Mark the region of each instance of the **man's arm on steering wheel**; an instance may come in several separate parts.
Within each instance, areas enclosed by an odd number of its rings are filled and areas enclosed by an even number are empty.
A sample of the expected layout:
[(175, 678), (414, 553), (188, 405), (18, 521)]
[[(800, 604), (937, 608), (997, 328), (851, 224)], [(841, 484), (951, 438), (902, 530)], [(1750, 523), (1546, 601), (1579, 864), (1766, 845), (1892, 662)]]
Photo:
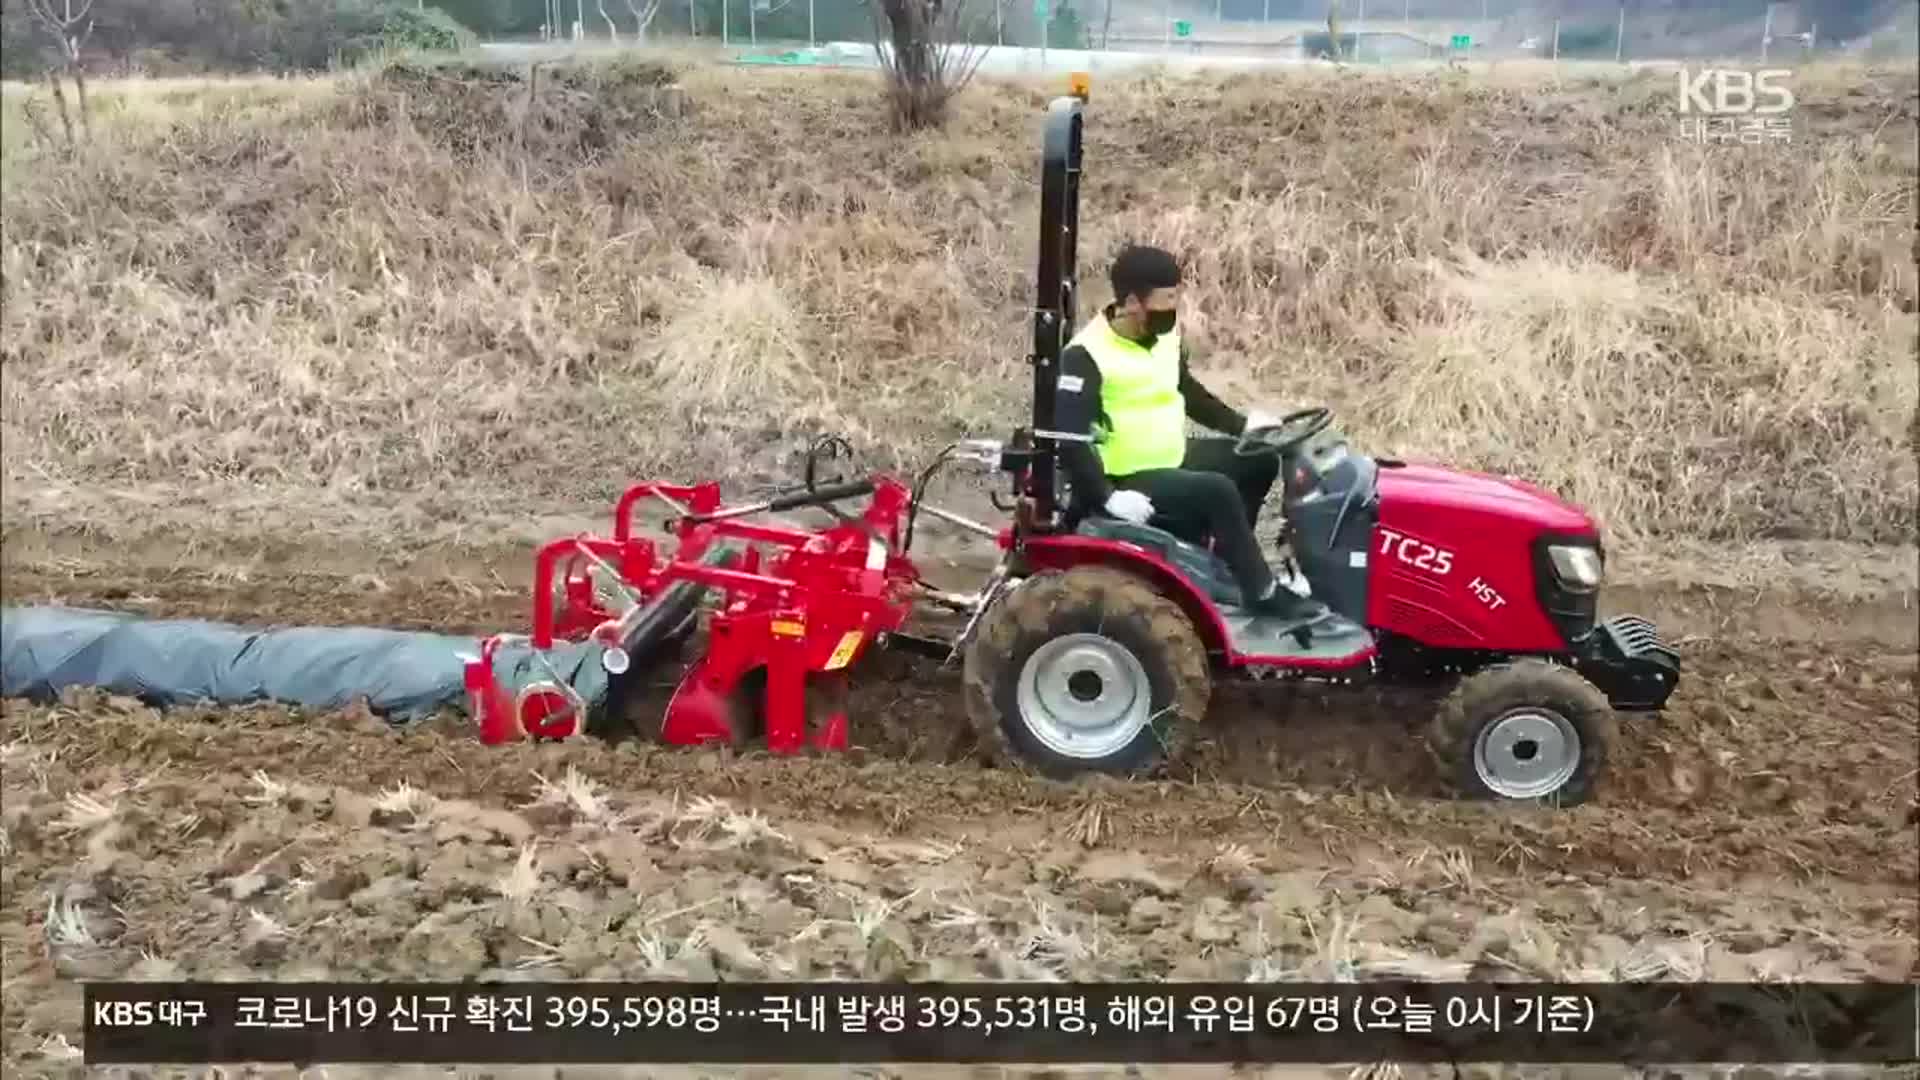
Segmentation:
[(1191, 349), (1182, 341), (1179, 374), (1179, 388), (1186, 405), (1187, 415), (1197, 423), (1224, 434), (1238, 436), (1244, 434), (1248, 423), (1247, 416), (1225, 404), (1193, 375), (1189, 364)]

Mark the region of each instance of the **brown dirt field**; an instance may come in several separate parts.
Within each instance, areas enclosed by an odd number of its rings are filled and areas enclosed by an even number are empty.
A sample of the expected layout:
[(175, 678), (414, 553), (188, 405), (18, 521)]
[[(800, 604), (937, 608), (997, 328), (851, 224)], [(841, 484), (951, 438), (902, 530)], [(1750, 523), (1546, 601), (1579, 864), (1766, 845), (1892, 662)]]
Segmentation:
[[(4, 1013), (9, 1067), (56, 1074), (78, 1037), (79, 980), (112, 977), (358, 977), (1011, 978), (1317, 978), (1358, 970), (1570, 978), (1903, 978), (1915, 975), (1920, 858), (1920, 711), (1915, 705), (1916, 631), (1905, 594), (1873, 603), (1662, 589), (1649, 582), (1619, 594), (1683, 636), (1688, 673), (1664, 718), (1630, 722), (1599, 801), (1576, 811), (1520, 812), (1443, 799), (1418, 741), (1423, 700), (1407, 691), (1351, 694), (1264, 684), (1222, 688), (1189, 768), (1178, 781), (1054, 783), (976, 764), (952, 736), (964, 725), (957, 673), (905, 657), (877, 657), (855, 684), (855, 752), (803, 760), (657, 747), (640, 740), (487, 749), (451, 720), (398, 731), (366, 715), (299, 716), (281, 708), (156, 712), (89, 693), (43, 708), (10, 701), (4, 713)], [(510, 576), (374, 582), (339, 573), (119, 572), (70, 553), (61, 561), (8, 561), (3, 587), (9, 603), (52, 601), (256, 622), (362, 623), (476, 632), (521, 625), (524, 601)]]

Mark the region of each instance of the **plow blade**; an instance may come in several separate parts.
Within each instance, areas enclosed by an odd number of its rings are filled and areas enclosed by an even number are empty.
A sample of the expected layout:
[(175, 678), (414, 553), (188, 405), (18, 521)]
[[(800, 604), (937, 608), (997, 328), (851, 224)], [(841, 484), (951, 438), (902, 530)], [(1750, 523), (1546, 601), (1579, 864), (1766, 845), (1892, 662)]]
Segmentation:
[[(265, 702), (322, 710), (343, 708), (362, 698), (374, 714), (400, 723), (423, 719), (442, 709), (460, 709), (468, 703), (468, 660), (482, 649), (482, 641), (469, 637), (358, 627), (294, 627), (263, 630), (206, 621), (148, 619), (124, 613), (59, 607), (22, 607), (0, 611), (0, 694), (42, 702), (52, 701), (69, 688), (88, 687), (131, 697), (155, 707), (201, 704), (238, 705)], [(491, 682), (516, 696), (558, 675), (561, 692), (594, 708), (605, 700), (610, 676), (601, 660), (607, 647), (590, 641), (560, 644), (540, 657), (528, 646), (496, 648), (491, 658)]]

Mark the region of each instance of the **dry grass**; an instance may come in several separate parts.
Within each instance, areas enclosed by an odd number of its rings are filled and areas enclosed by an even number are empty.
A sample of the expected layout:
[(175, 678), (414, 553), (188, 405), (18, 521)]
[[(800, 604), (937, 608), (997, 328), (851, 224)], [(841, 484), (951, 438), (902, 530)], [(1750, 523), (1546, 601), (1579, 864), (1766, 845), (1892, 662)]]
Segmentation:
[[(474, 499), (595, 507), (640, 474), (785, 476), (808, 435), (837, 430), (878, 465), (912, 464), (957, 435), (1000, 435), (1021, 419), (1040, 107), (1055, 89), (985, 80), (963, 97), (947, 134), (894, 139), (872, 76), (689, 68), (679, 74), (689, 109), (662, 111), (661, 71), (630, 63), (500, 82), (454, 72), (307, 82), (102, 85), (98, 144), (69, 163), (10, 135), (4, 175), (4, 443), (9, 506), (47, 484), (344, 494), (372, 502), (457, 486)], [(1494, 76), (1299, 72), (1261, 76), (1102, 79), (1091, 112), (1082, 256), (1089, 304), (1103, 299), (1105, 259), (1131, 237), (1176, 246), (1192, 265), (1189, 309), (1207, 380), (1242, 403), (1330, 403), (1367, 447), (1528, 475), (1593, 507), (1615, 534), (1904, 541), (1913, 538), (1916, 296), (1914, 245), (1916, 76), (1833, 67), (1802, 73), (1791, 145), (1697, 147), (1678, 141), (1671, 77), (1555, 78), (1508, 68)]]

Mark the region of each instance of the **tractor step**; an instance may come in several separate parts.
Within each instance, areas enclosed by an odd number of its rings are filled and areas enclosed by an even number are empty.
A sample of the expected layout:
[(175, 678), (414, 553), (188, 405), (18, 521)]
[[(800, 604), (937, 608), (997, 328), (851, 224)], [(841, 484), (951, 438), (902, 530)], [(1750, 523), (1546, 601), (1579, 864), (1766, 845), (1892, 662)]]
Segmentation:
[(1368, 629), (1330, 610), (1306, 620), (1254, 615), (1229, 608), (1221, 611), (1229, 634), (1229, 645), (1238, 665), (1326, 670), (1362, 665), (1374, 655), (1376, 644)]

